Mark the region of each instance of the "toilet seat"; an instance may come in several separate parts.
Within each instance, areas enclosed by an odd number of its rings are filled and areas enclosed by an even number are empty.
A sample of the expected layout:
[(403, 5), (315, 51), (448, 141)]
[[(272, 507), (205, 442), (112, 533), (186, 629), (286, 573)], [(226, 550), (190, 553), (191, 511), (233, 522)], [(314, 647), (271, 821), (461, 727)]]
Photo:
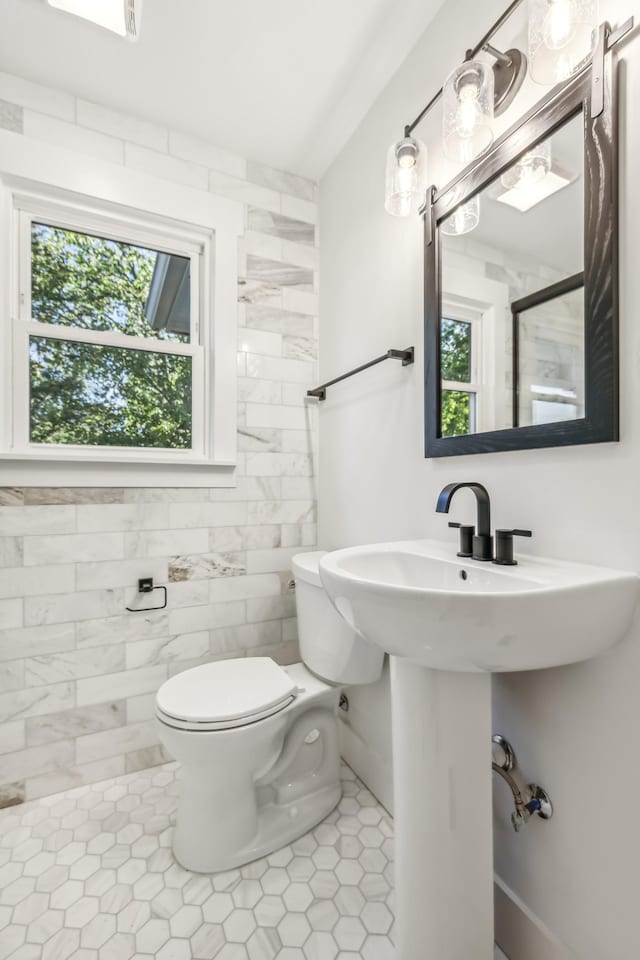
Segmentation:
[(253, 657), (220, 661), (201, 665), (176, 675), (161, 686), (157, 696), (157, 714), (160, 720), (170, 726), (193, 731), (223, 730), (250, 725), (281, 711), (295, 700), (298, 689), (291, 677), (269, 657)]

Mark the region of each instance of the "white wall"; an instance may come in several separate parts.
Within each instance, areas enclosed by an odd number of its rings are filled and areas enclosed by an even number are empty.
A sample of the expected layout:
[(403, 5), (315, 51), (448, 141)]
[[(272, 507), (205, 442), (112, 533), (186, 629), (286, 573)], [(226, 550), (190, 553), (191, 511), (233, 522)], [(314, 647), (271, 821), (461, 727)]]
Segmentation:
[[(636, 38), (621, 52), (625, 77), (621, 116), (621, 443), (435, 460), (423, 457), (422, 273), (421, 222), (394, 221), (383, 211), (383, 173), (386, 148), (439, 85), (467, 46), (479, 38), (504, 4), (449, 0), (322, 181), (320, 196), (321, 262), (321, 376), (332, 376), (389, 348), (416, 344), (418, 360), (410, 369), (389, 362), (333, 390), (321, 410), (320, 543), (327, 548), (379, 540), (432, 536), (456, 542), (444, 519), (434, 514), (435, 497), (446, 481), (475, 479), (486, 484), (492, 496), (495, 526), (529, 526), (535, 533), (530, 548), (539, 554), (640, 570), (640, 512), (637, 487), (640, 474), (640, 273), (637, 260), (640, 237), (640, 115), (629, 107), (630, 91), (640, 90), (640, 46)], [(637, 795), (640, 788), (637, 735), (640, 724), (640, 620), (627, 640), (604, 659), (555, 671), (496, 677), (494, 729), (513, 740), (524, 772), (548, 788), (557, 807), (553, 822), (533, 822), (522, 834), (514, 835), (508, 820), (508, 799), (496, 785), (496, 864), (499, 875), (567, 948), (562, 954), (586, 960), (629, 960), (640, 953), (637, 864), (640, 841)], [(352, 724), (361, 738), (388, 721), (388, 700), (351, 690)], [(474, 517), (471, 495), (459, 494), (453, 511), (458, 519)], [(634, 9), (622, 0), (604, 11), (613, 23), (621, 23)], [(384, 778), (390, 755), (385, 741), (377, 776)], [(365, 762), (372, 764), (378, 743)]]
[[(166, 678), (196, 664), (225, 657), (264, 654), (286, 663), (299, 658), (293, 598), (287, 589), (291, 555), (315, 543), (314, 413), (304, 406), (305, 391), (316, 379), (317, 314), (317, 264), (315, 184), (301, 178), (254, 164), (205, 142), (116, 113), (13, 76), (0, 73), (0, 126), (14, 136), (31, 138), (41, 150), (63, 145), (89, 164), (95, 156), (156, 178), (198, 189), (204, 203), (213, 193), (237, 199), (244, 205), (246, 231), (239, 241), (238, 335), (238, 408), (227, 411), (239, 431), (237, 485), (233, 488), (159, 488), (150, 474), (148, 487), (12, 487), (6, 480), (6, 467), (0, 467), (0, 807), (162, 762), (154, 713), (155, 692)], [(124, 611), (142, 575), (168, 586), (168, 609), (147, 615)], [(52, 484), (47, 465), (43, 465), (42, 484)]]

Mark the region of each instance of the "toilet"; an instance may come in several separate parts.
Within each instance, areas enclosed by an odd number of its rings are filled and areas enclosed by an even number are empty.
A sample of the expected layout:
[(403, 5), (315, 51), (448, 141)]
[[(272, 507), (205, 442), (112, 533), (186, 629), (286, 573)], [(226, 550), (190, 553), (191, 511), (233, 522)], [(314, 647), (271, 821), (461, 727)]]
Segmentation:
[(182, 766), (182, 787), (173, 836), (173, 851), (178, 862), (189, 871), (208, 873), (227, 870), (257, 859), (297, 839), (328, 815), (341, 798), (337, 736), (337, 709), (341, 685), (374, 682), (382, 673), (383, 653), (353, 632), (335, 611), (321, 585), (318, 566), (322, 551), (294, 556), (292, 566), (295, 578), (301, 662), (283, 668), (267, 657), (247, 657), (204, 664), (178, 674), (164, 683), (157, 692), (156, 709), (160, 742)]

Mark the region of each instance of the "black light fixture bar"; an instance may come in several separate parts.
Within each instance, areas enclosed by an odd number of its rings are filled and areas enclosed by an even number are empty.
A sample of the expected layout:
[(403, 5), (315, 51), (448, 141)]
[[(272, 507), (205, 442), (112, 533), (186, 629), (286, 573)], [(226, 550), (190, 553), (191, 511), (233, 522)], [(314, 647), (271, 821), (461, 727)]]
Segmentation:
[(315, 398), (321, 401), (326, 400), (326, 392), (327, 388), (334, 385), (363, 371), (388, 359), (401, 359), (403, 367), (414, 363), (415, 355), (414, 346), (402, 350), (394, 349), (390, 349), (384, 354), (372, 360), (353, 369), (346, 373), (307, 391), (307, 396)]
[[(479, 52), (483, 50), (496, 33), (504, 24), (521, 4), (524, 0), (513, 0), (513, 2), (507, 7), (474, 48), (466, 50), (465, 59), (473, 59)], [(443, 91), (443, 87), (441, 87), (412, 122), (405, 127), (405, 136), (410, 136), (413, 131), (441, 98)]]

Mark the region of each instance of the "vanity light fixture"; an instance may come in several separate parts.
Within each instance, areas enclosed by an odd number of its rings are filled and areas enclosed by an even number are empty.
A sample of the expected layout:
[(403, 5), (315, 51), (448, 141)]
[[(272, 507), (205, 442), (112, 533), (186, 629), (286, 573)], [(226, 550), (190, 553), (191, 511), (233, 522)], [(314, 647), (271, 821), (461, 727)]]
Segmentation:
[[(571, 184), (577, 178), (559, 167), (552, 166), (548, 173), (540, 179), (518, 184), (497, 194), (495, 198), (498, 202), (511, 206), (523, 213), (528, 211), (539, 203)], [(504, 186), (502, 180), (500, 186)]]
[(90, 21), (100, 26), (132, 41), (138, 40), (142, 10), (142, 0), (47, 0), (50, 6)]
[(425, 145), (410, 135), (405, 135), (402, 139), (391, 145), (387, 157), (385, 192), (385, 209), (391, 215), (405, 217), (417, 212), (423, 203), (427, 184), (427, 153)]
[(446, 219), (439, 224), (439, 228), (442, 234), (450, 236), (458, 236), (466, 234), (472, 231), (478, 225), (480, 217), (480, 199), (478, 194), (466, 202), (462, 204)]
[(501, 184), (507, 189), (520, 189), (524, 191), (543, 180), (548, 174), (551, 168), (551, 139), (546, 139), (529, 150), (513, 165), (506, 170), (501, 176)]
[(528, 49), (532, 80), (543, 85), (551, 85), (567, 79), (581, 66), (592, 51), (592, 36), (597, 24), (597, 0), (528, 0)]
[[(507, 8), (475, 47), (467, 51), (464, 62), (451, 73), (444, 85), (427, 104), (411, 124), (405, 127), (403, 138), (393, 143), (389, 149), (387, 159), (385, 189), (385, 210), (395, 216), (406, 216), (419, 211), (425, 202), (427, 178), (426, 163), (426, 147), (413, 137), (413, 131), (443, 96), (443, 143), (445, 156), (464, 165), (486, 151), (493, 141), (493, 118), (508, 108), (521, 86), (527, 70), (527, 58), (519, 49), (511, 49), (503, 53), (491, 45), (490, 41), (523, 0), (513, 0)], [(479, 52), (484, 52), (493, 58), (494, 64), (478, 59)]]

